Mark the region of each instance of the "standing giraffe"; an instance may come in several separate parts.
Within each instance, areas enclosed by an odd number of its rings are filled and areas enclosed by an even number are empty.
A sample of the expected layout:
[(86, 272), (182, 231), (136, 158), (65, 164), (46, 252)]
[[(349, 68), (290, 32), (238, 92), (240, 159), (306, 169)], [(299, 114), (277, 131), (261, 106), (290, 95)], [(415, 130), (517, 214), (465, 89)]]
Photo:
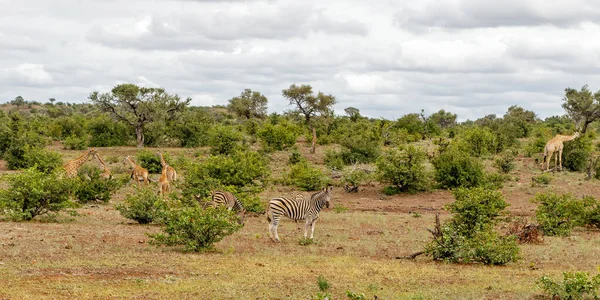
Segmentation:
[[(544, 157), (541, 165), (545, 172), (549, 170), (550, 161), (554, 153), (555, 168), (556, 166), (560, 170), (562, 170), (562, 153), (564, 145), (563, 142), (571, 141), (580, 136), (580, 132), (574, 132), (576, 133), (570, 136), (566, 135), (557, 135), (546, 143), (544, 150)], [(546, 163), (545, 169), (544, 167), (544, 163)]]
[(133, 169), (132, 176), (137, 183), (139, 188), (141, 185), (140, 181), (140, 177), (142, 177), (144, 182), (145, 183), (149, 185), (149, 180), (148, 176), (149, 174), (148, 170), (135, 163), (129, 156), (125, 156), (123, 163), (129, 162)]
[[(163, 166), (161, 173), (161, 175), (159, 179), (160, 193), (164, 198), (165, 194), (170, 192), (170, 187), (169, 180), (167, 174), (167, 168)], [(169, 166), (167, 165), (166, 165), (167, 167)]]
[(101, 178), (105, 179), (109, 179), (112, 177), (111, 172), (107, 165), (101, 158), (97, 152), (93, 154), (95, 155), (94, 156), (98, 161), (101, 165), (103, 169), (103, 173), (101, 174)]
[(87, 148), (89, 149), (77, 158), (69, 161), (64, 164), (63, 165), (64, 170), (65, 169), (67, 177), (76, 177), (78, 169), (90, 158), (90, 155), (94, 155), (96, 153), (94, 148)]
[(163, 169), (166, 169), (167, 179), (170, 181), (176, 181), (177, 179), (177, 174), (174, 168), (167, 164), (161, 151), (157, 151), (157, 153), (160, 157), (161, 161), (161, 165)]

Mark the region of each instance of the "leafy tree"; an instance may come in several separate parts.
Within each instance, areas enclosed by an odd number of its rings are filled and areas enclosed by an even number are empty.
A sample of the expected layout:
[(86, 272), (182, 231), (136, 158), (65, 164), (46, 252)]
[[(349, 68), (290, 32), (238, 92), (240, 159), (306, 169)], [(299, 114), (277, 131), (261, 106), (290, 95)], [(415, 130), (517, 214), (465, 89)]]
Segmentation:
[(356, 122), (360, 117), (361, 119), (360, 110), (354, 107), (348, 107), (344, 109), (344, 111), (350, 118), (353, 122)]
[(452, 127), (456, 125), (456, 123), (457, 115), (446, 111), (442, 109), (441, 110), (435, 113), (431, 114), (429, 118), (431, 122), (432, 122), (438, 126), (443, 129), (447, 129)]
[(178, 95), (171, 95), (167, 93), (161, 88), (153, 88), (139, 87), (133, 84), (122, 84), (114, 87), (111, 92), (102, 94), (96, 91), (90, 94), (89, 99), (95, 104), (99, 106), (101, 110), (107, 112), (112, 116), (135, 129), (138, 148), (143, 148), (144, 144), (144, 128), (148, 123), (160, 120), (169, 119), (173, 119), (189, 105), (191, 98), (182, 101)]
[(599, 118), (600, 118), (600, 91), (593, 93), (589, 90), (588, 85), (584, 85), (579, 91), (571, 88), (566, 88), (562, 106), (573, 120), (577, 123), (582, 125), (581, 131), (582, 135), (586, 132), (588, 125)]
[(19, 95), (20, 96), (15, 97), (15, 99), (10, 102), (13, 105), (17, 105), (15, 106), (19, 107), (26, 104), (26, 102), (23, 97)]
[(421, 118), (421, 115), (416, 113), (410, 113), (412, 114), (407, 114), (402, 117), (396, 121), (396, 127), (406, 129), (409, 135), (418, 135), (420, 139), (424, 133), (424, 124)]
[(504, 116), (504, 120), (508, 123), (516, 127), (519, 131), (516, 137), (521, 138), (529, 136), (532, 129), (533, 124), (535, 124), (537, 120), (536, 114), (532, 111), (526, 110), (518, 106), (514, 105), (510, 107)]
[(234, 113), (239, 116), (244, 117), (247, 119), (256, 118), (264, 119), (267, 115), (267, 105), (268, 99), (263, 95), (259, 92), (254, 91), (254, 92), (249, 89), (245, 89), (240, 95), (229, 100), (229, 104), (227, 107), (228, 110)]
[(304, 115), (306, 124), (312, 129), (312, 142), (311, 153), (315, 153), (315, 148), (317, 139), (315, 126), (312, 121), (314, 117), (321, 115), (328, 115), (336, 101), (335, 97), (331, 95), (327, 95), (321, 92), (320, 92), (315, 96), (310, 85), (305, 85), (297, 86), (293, 84), (287, 89), (282, 90), (283, 96), (288, 99), (290, 105), (295, 105), (296, 107), (295, 113)]

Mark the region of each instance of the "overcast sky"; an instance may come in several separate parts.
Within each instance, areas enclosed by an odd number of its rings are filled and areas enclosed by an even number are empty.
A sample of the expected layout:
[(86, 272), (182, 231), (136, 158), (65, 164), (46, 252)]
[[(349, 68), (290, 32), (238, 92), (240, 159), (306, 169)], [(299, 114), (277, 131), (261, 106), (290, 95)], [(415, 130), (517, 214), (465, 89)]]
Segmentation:
[(46, 102), (51, 96), (59, 101), (85, 102), (91, 91), (107, 92), (118, 83), (129, 82), (145, 86), (160, 86), (183, 97), (192, 97), (194, 106), (223, 104), (246, 88), (259, 91), (269, 97), (269, 112), (290, 108), (280, 92), (292, 84), (310, 84), (314, 89), (337, 97), (336, 113), (342, 114), (346, 106), (358, 107), (363, 115), (392, 119), (424, 108), (429, 114), (443, 108), (458, 114), (460, 120), (473, 119), (492, 113), (503, 114), (510, 105), (518, 105), (534, 111), (542, 118), (563, 113), (561, 105), (565, 87), (579, 88), (588, 83), (593, 91), (600, 89), (600, 0), (506, 0), (502, 1), (450, 0), (419, 1), (385, 0), (222, 1), (182, 0), (0, 0), (0, 101), (6, 102), (21, 94), (25, 99)]

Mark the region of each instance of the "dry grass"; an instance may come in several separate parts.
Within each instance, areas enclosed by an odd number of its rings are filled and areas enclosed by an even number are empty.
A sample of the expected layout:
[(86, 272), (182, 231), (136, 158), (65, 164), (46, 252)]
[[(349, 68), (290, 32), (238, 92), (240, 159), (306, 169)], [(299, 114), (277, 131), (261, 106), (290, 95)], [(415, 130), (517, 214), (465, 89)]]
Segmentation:
[[(541, 293), (535, 286), (535, 280), (545, 274), (557, 276), (564, 270), (593, 271), (600, 265), (600, 231), (579, 229), (567, 238), (545, 238), (543, 244), (521, 245), (522, 260), (503, 267), (491, 267), (480, 265), (457, 265), (435, 262), (423, 255), (414, 260), (400, 260), (395, 258), (421, 250), (431, 235), (425, 229), (433, 225), (435, 212), (441, 212), (442, 221), (450, 216), (442, 207), (453, 200), (448, 191), (382, 197), (381, 187), (369, 187), (357, 194), (347, 194), (338, 189), (333, 202), (348, 208), (347, 212), (337, 213), (332, 209), (324, 211), (316, 224), (314, 244), (303, 246), (297, 244), (303, 233), (303, 224), (285, 220), (278, 230), (283, 242), (276, 245), (269, 240), (266, 219), (262, 216), (248, 218), (244, 228), (217, 244), (217, 252), (201, 254), (182, 253), (175, 249), (150, 246), (146, 234), (160, 231), (157, 225), (137, 225), (123, 218), (114, 208), (132, 188), (121, 189), (109, 205), (89, 206), (77, 209), (80, 216), (69, 222), (57, 223), (28, 222), (24, 223), (0, 222), (0, 299), (93, 298), (97, 299), (130, 298), (153, 299), (176, 298), (207, 299), (308, 299), (318, 292), (317, 277), (322, 274), (331, 284), (334, 299), (344, 299), (347, 290), (382, 299), (529, 299)], [(529, 200), (533, 193), (550, 189), (600, 197), (600, 186), (597, 181), (581, 181), (582, 174), (564, 172), (552, 175), (554, 179), (550, 188), (532, 188), (529, 184), (531, 176), (540, 173), (527, 168), (525, 159), (513, 175), (521, 178), (503, 189), (511, 214), (532, 218), (535, 207)], [(100, 149), (102, 156), (136, 155), (136, 148)], [(266, 202), (269, 197), (290, 192), (293, 188), (273, 186), (260, 196)], [(187, 149), (164, 149), (174, 157), (179, 153), (193, 158), (194, 151)], [(278, 161), (287, 161), (288, 153), (276, 153)], [(77, 151), (61, 151), (67, 156), (76, 156)], [(419, 212), (423, 217), (415, 218), (411, 212)]]

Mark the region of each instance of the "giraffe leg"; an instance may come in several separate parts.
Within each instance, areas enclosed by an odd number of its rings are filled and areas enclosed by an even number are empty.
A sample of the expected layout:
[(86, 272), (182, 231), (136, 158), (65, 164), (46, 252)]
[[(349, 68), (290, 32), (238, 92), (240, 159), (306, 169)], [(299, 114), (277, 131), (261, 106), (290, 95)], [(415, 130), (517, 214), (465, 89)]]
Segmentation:
[(559, 170), (563, 171), (562, 170), (562, 149), (560, 149), (559, 152), (558, 156), (559, 160), (559, 164), (560, 166)]

